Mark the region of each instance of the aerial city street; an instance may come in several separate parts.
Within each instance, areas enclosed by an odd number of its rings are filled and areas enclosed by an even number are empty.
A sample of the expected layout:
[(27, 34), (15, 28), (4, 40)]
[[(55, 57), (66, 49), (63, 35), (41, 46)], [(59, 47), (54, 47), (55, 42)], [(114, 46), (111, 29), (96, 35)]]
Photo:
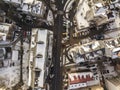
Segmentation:
[(0, 90), (120, 90), (120, 0), (0, 0)]

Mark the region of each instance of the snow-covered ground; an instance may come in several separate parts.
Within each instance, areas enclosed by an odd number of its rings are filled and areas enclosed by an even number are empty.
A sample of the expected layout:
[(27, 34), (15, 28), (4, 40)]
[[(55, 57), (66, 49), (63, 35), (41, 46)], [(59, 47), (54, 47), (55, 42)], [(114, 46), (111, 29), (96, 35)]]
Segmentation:
[[(20, 68), (19, 67), (21, 66), (10, 66), (12, 67), (2, 68), (0, 70), (0, 79), (2, 80), (0, 80), (2, 83), (0, 83), (0, 84), (4, 83), (6, 86), (6, 87), (11, 88), (11, 86), (13, 86), (17, 83), (19, 82), (19, 76), (20, 72), (19, 74)], [(2, 82), (2, 81), (3, 81), (3, 82)]]
[[(20, 60), (13, 61), (10, 59), (8, 60), (4, 60), (6, 61), (5, 64), (6, 64), (5, 67), (0, 68), (0, 85), (4, 83), (7, 88), (10, 88), (18, 83), (20, 79)], [(30, 46), (26, 43), (24, 43), (24, 48), (23, 46), (24, 50), (23, 63), (23, 80), (25, 85), (27, 85), (27, 84), (28, 74), (27, 76), (28, 72), (27, 70), (28, 64), (28, 55), (29, 55), (27, 51), (28, 51), (29, 47)], [(14, 66), (13, 64), (14, 61)]]

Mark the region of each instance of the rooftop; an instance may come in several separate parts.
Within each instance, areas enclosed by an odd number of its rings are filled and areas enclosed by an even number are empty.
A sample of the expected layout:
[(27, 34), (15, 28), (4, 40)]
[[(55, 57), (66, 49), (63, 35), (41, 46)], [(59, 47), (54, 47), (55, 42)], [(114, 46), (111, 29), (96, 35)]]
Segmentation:
[(118, 77), (115, 77), (111, 79), (106, 79), (116, 86), (119, 86), (120, 88), (120, 76), (116, 76)]

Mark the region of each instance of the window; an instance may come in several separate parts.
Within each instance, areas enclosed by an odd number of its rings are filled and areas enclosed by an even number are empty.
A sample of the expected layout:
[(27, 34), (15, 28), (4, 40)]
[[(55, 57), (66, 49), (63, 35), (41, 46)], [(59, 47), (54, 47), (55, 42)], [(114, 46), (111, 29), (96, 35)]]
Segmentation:
[(81, 84), (84, 85), (84, 84), (85, 83)]
[(75, 75), (74, 77), (75, 81), (77, 78)]
[(107, 73), (109, 73), (109, 70), (107, 70)]
[(83, 13), (81, 13), (81, 16), (83, 16)]
[(40, 71), (35, 71), (35, 77), (39, 77), (40, 75)]

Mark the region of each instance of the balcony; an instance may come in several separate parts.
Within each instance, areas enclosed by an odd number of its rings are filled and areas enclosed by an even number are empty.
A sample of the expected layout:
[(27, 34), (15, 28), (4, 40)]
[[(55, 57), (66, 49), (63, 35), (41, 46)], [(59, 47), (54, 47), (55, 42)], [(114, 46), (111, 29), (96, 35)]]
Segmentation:
[(42, 41), (39, 41), (35, 43), (39, 44), (44, 44), (44, 42)]
[(42, 54), (38, 54), (37, 53), (36, 58), (43, 58), (43, 55)]

